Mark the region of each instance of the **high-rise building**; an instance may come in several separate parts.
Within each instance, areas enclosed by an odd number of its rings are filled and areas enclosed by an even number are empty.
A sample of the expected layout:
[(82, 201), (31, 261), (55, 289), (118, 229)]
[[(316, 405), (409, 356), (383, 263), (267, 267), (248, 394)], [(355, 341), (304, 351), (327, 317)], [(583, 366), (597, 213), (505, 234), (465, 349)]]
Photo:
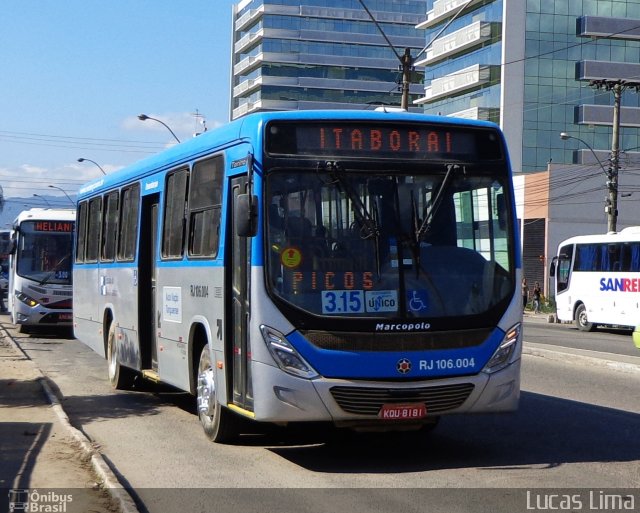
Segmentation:
[[(622, 80), (634, 75), (639, 77), (640, 47), (640, 0), (427, 0), (427, 18), (417, 26), (425, 31), (427, 41), (434, 41), (423, 57), (417, 64), (425, 66), (425, 93), (416, 103), (424, 106), (425, 112), (488, 119), (500, 123), (507, 137), (515, 172), (543, 171), (550, 161), (558, 165), (594, 161), (590, 149), (559, 139), (561, 131), (583, 139), (606, 161), (611, 147), (613, 97), (610, 91), (591, 87), (588, 80), (579, 80), (580, 62), (589, 62), (600, 61), (617, 64), (606, 68), (608, 73), (621, 74)], [(638, 148), (640, 144), (637, 128), (640, 124), (639, 94), (629, 89), (622, 98), (620, 148)]]
[[(370, 109), (380, 105), (401, 106), (399, 59), (408, 47), (414, 56), (424, 48), (424, 32), (415, 28), (424, 19), (427, 0), (362, 0), (367, 10), (359, 0), (243, 0), (234, 6), (231, 87), (231, 120), (251, 112), (260, 111), (342, 108)], [(410, 110), (421, 112), (422, 108), (412, 103), (423, 94), (422, 72), (418, 70), (413, 74), (409, 100)], [(380, 29), (392, 43), (395, 53), (381, 34)], [(372, 21), (367, 8), (378, 25)]]

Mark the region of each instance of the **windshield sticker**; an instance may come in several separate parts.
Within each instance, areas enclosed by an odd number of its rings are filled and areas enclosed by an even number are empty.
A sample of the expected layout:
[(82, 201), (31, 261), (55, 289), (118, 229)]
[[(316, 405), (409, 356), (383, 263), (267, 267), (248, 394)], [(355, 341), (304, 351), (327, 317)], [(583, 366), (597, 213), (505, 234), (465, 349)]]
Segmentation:
[(366, 305), (366, 311), (375, 313), (382, 312), (398, 312), (398, 305), (397, 290), (381, 290), (379, 291), (368, 291), (365, 293)]
[(428, 303), (428, 298), (426, 290), (408, 290), (407, 293), (407, 308), (409, 312), (419, 313), (422, 312), (426, 312)]
[(302, 256), (301, 252), (298, 248), (292, 247), (288, 247), (283, 250), (280, 255), (282, 265), (290, 269), (296, 268), (301, 264), (302, 260)]
[(322, 299), (322, 312), (325, 314), (360, 313), (364, 313), (364, 299), (362, 290), (332, 290), (328, 291), (322, 291), (321, 295)]

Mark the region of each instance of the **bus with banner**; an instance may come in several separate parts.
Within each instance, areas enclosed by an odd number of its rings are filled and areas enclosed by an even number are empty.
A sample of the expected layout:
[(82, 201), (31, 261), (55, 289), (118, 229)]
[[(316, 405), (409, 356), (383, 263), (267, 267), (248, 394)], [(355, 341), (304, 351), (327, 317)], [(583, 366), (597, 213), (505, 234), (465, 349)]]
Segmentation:
[(75, 219), (75, 211), (71, 209), (32, 208), (21, 212), (14, 220), (11, 235), (7, 302), (12, 321), (22, 333), (34, 327), (51, 328), (55, 327), (68, 328), (72, 327), (72, 253)]
[(632, 328), (640, 324), (640, 305), (637, 298), (640, 291), (640, 226), (625, 228), (619, 232), (595, 235), (576, 236), (561, 242), (550, 268), (551, 277), (555, 279), (555, 290), (557, 317), (560, 321), (573, 322), (581, 331), (591, 331), (600, 326), (617, 326), (627, 328)]
[(390, 430), (431, 428), (446, 414), (514, 411), (519, 401), (522, 310), (519, 289), (522, 275), (511, 171), (503, 134), (493, 123), (397, 112), (343, 111), (256, 112), (84, 185), (79, 191), (73, 287), (75, 336), (106, 358), (110, 382), (117, 388), (128, 388), (144, 377), (193, 393), (204, 432), (214, 441), (224, 442), (237, 438), (246, 424), (239, 418), (282, 424), (325, 421), (344, 428)]

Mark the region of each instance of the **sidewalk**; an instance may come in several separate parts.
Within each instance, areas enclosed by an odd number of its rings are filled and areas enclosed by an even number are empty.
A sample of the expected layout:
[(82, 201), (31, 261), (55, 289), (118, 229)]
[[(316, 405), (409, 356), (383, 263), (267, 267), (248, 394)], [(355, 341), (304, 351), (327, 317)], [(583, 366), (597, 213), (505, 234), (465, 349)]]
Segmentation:
[(25, 511), (26, 505), (19, 502), (28, 500), (45, 509), (58, 507), (57, 511), (76, 512), (111, 513), (119, 511), (132, 511), (128, 494), (113, 493), (115, 489), (122, 489), (102, 459), (81, 432), (72, 427), (43, 375), (31, 360), (24, 354), (4, 328), (2, 322), (8, 322), (7, 315), (0, 315), (0, 511)]

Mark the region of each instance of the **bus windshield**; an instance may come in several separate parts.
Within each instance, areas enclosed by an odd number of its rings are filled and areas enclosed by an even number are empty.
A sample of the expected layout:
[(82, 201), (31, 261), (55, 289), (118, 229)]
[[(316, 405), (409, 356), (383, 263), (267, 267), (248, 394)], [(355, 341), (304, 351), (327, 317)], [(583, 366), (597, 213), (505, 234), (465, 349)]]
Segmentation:
[(471, 174), (461, 165), (436, 165), (431, 173), (407, 174), (392, 168), (350, 171), (337, 162), (327, 162), (315, 169), (277, 170), (268, 174), (266, 180), (266, 212), (267, 284), (273, 296), (299, 309), (318, 316), (347, 316), (386, 318), (457, 317), (482, 314), (511, 296), (514, 289), (514, 259), (509, 236), (511, 230), (506, 177)]
[(17, 262), (16, 271), (19, 276), (37, 281), (40, 285), (51, 284), (57, 284), (66, 285), (71, 284), (71, 267), (70, 252), (73, 223), (66, 222), (62, 223), (43, 221), (27, 221), (20, 225), (21, 236), (20, 241), (20, 246), (17, 251)]

